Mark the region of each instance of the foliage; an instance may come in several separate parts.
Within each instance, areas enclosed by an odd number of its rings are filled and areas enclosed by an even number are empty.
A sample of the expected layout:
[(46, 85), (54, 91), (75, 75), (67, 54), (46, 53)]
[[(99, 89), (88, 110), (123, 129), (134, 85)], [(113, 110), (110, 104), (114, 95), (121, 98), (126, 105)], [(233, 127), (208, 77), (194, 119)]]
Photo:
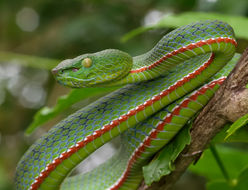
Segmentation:
[(237, 179), (232, 180), (231, 182), (227, 182), (222, 180), (217, 181), (217, 180), (209, 182), (207, 185), (207, 190), (217, 190), (215, 189), (222, 190), (246, 190), (248, 186), (248, 168), (245, 168), (240, 174)]
[(247, 34), (248, 28), (248, 18), (245, 17), (221, 14), (213, 13), (193, 12), (185, 12), (185, 13), (174, 15), (175, 14), (165, 16), (156, 24), (151, 26), (147, 26), (141, 27), (130, 32), (123, 36), (122, 41), (126, 41), (135, 36), (146, 31), (153, 29), (163, 28), (167, 27), (171, 28), (175, 28), (201, 20), (206, 20), (210, 19), (215, 20), (220, 20), (229, 23), (233, 28), (235, 32), (237, 38), (241, 38), (246, 39), (248, 40), (248, 32)]
[[(228, 166), (227, 171), (230, 176), (232, 179), (237, 178), (240, 172), (247, 164), (248, 154), (246, 151), (242, 151), (235, 148), (228, 147), (223, 145), (217, 145), (216, 148), (222, 161), (224, 164), (224, 166)], [(206, 177), (207, 179), (212, 180), (221, 179), (225, 179), (220, 170), (216, 161), (212, 155), (211, 151), (208, 148), (203, 154), (201, 158), (195, 166), (190, 166), (190, 171), (197, 173)]]
[(211, 142), (212, 144), (225, 143), (248, 143), (248, 131), (246, 127), (245, 129), (245, 126), (236, 131), (232, 135), (227, 138), (226, 137), (226, 133), (229, 129), (231, 125), (232, 124), (226, 124), (222, 130), (213, 138)]
[(236, 131), (242, 127), (246, 126), (246, 125), (248, 122), (248, 114), (245, 115), (241, 117), (231, 125), (229, 129), (226, 131), (227, 133), (225, 140), (226, 139), (228, 138), (235, 133)]
[(246, 184), (246, 189), (248, 184), (247, 182), (247, 178), (244, 180), (245, 175), (247, 177), (247, 168), (248, 164), (247, 162), (248, 156), (248, 152), (243, 150), (239, 150), (235, 148), (227, 147), (228, 146), (218, 145), (217, 149), (222, 161), (226, 167), (226, 169), (231, 178), (229, 181), (225, 180), (225, 179), (220, 170), (210, 150), (206, 150), (203, 154), (201, 158), (195, 166), (191, 166), (189, 169), (193, 172), (203, 176), (210, 180), (207, 185), (207, 189), (210, 190), (219, 189), (223, 189), (242, 190), (242, 188), (240, 189), (242, 185)]

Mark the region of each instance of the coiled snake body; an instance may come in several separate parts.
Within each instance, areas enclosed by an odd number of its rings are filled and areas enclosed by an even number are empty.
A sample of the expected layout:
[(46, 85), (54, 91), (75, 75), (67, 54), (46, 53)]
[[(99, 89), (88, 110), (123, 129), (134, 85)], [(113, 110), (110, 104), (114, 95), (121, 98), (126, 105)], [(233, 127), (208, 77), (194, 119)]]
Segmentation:
[[(220, 21), (205, 21), (195, 23), (176, 29), (162, 38), (154, 48), (145, 54), (133, 58), (128, 54), (118, 50), (106, 50), (92, 54), (85, 54), (74, 59), (64, 61), (53, 70), (56, 79), (63, 85), (74, 87), (105, 86), (129, 84), (104, 97), (73, 114), (59, 123), (46, 134), (35, 142), (24, 155), (17, 166), (15, 181), (17, 190), (36, 189), (52, 190), (57, 189), (79, 190), (126, 189), (137, 189), (142, 179), (142, 166), (146, 164), (153, 155), (170, 141), (195, 113), (205, 105), (224, 80), (233, 67), (235, 61), (231, 60), (235, 52), (236, 43), (232, 28), (227, 24)], [(73, 168), (77, 165), (91, 153), (108, 141), (121, 134), (121, 147), (116, 155), (109, 160), (92, 171), (85, 174), (66, 178)]]

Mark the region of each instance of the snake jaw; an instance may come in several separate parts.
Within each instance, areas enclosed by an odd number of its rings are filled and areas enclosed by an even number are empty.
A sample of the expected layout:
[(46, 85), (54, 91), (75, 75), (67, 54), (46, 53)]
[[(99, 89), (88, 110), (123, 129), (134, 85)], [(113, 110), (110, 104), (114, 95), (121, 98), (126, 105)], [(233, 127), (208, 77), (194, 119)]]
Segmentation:
[(83, 79), (68, 77), (65, 81), (63, 77), (58, 77), (60, 76), (56, 77), (56, 79), (58, 82), (60, 84), (64, 86), (70, 87), (73, 88), (82, 88), (91, 86), (90, 84), (91, 82), (96, 80), (95, 78)]

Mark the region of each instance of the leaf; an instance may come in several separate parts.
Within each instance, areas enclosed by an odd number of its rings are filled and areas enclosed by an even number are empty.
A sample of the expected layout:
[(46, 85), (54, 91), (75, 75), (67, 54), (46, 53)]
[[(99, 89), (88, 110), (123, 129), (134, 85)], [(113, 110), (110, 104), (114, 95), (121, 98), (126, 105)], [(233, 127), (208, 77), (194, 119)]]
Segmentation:
[[(226, 168), (230, 178), (234, 179), (237, 178), (240, 173), (240, 171), (244, 169), (248, 164), (247, 159), (248, 161), (248, 152), (239, 150), (234, 148), (228, 147), (221, 145), (217, 145), (216, 147), (220, 157), (223, 163)], [(196, 165), (192, 165), (189, 167), (190, 171), (197, 174), (205, 177), (210, 180), (214, 180), (218, 179), (220, 180), (224, 180), (224, 178), (216, 162), (209, 149), (202, 154), (202, 156)]]
[(241, 128), (238, 130), (228, 138), (226, 139), (225, 140), (226, 135), (226, 131), (230, 128), (231, 124), (227, 124), (213, 139), (211, 142), (213, 144), (229, 142), (234, 142), (238, 143), (236, 142), (248, 143), (248, 129), (246, 128)]
[(155, 181), (159, 181), (161, 177), (162, 177), (169, 174), (170, 172), (174, 170), (173, 163), (185, 146), (189, 144), (191, 140), (190, 134), (189, 132), (191, 125), (186, 125), (175, 138), (173, 141), (172, 141), (161, 150), (155, 159), (151, 161), (148, 165), (143, 167), (143, 173), (145, 182), (147, 185), (151, 185), (151, 183)]
[(140, 27), (133, 30), (129, 32), (125, 35), (122, 37), (120, 41), (123, 43), (136, 36), (145, 32), (149, 30), (156, 29), (156, 27), (154, 26), (149, 26), (145, 27)]
[(54, 107), (50, 108), (46, 106), (40, 109), (35, 115), (33, 121), (28, 127), (25, 132), (26, 135), (30, 135), (33, 131), (41, 125), (50, 120), (66, 109), (68, 108), (75, 103), (82, 100), (87, 98), (90, 97), (106, 93), (108, 93), (118, 88), (119, 87), (114, 87), (110, 88), (88, 88), (78, 89), (74, 89), (68, 94), (64, 96), (61, 96)]
[(241, 172), (238, 178), (239, 179), (235, 179), (230, 182), (229, 182), (222, 180), (218, 180), (212, 181), (208, 183), (207, 184), (207, 190), (247, 190), (248, 184), (248, 168), (247, 168)]
[(247, 123), (248, 125), (248, 114), (245, 115), (241, 117), (233, 123), (230, 127), (226, 132), (227, 132), (227, 134), (225, 138), (226, 139), (230, 137), (232, 135), (239, 129), (242, 127), (244, 127)]
[[(248, 39), (248, 32), (247, 34), (248, 28), (248, 18), (240, 16), (229, 15), (216, 13), (196, 12), (186, 12), (181, 14), (175, 15), (167, 15), (162, 18), (156, 25), (141, 27), (143, 28), (139, 28), (139, 31), (145, 31), (150, 30), (156, 28), (163, 28), (167, 27), (171, 28), (175, 28), (189, 24), (193, 22), (196, 22), (200, 20), (210, 20), (208, 19), (215, 20), (220, 20), (229, 23), (233, 28), (235, 32), (237, 38), (241, 38)], [(130, 39), (130, 37), (134, 37), (135, 35), (131, 35), (130, 33), (134, 32), (132, 31), (123, 36), (123, 39)], [(140, 33), (141, 32), (137, 32), (136, 35)]]
[(2, 52), (1, 50), (0, 55), (0, 63), (4, 63), (4, 62), (16, 64), (20, 64), (26, 66), (43, 69), (50, 70), (57, 65), (60, 61), (60, 60), (45, 58), (28, 55), (14, 53), (8, 52)]
[(247, 168), (243, 170), (240, 175), (239, 175), (237, 184), (234, 189), (235, 190), (247, 190), (248, 186), (248, 168)]
[(230, 186), (225, 180), (221, 180), (219, 181), (212, 181), (208, 183), (207, 184), (207, 190), (234, 190), (234, 187)]

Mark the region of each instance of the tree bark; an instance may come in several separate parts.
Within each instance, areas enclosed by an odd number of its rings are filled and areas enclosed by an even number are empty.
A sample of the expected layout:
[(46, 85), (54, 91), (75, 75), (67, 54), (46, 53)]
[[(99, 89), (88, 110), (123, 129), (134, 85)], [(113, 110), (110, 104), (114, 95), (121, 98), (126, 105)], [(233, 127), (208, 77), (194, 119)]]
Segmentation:
[(213, 97), (201, 112), (196, 119), (193, 124), (191, 131), (191, 142), (182, 152), (178, 157), (175, 162), (175, 170), (168, 175), (163, 177), (159, 182), (155, 182), (149, 187), (143, 183), (138, 190), (169, 190), (186, 170), (190, 164), (199, 158), (201, 152), (206, 148), (210, 141), (223, 127), (227, 122), (233, 122), (248, 112), (248, 88), (245, 87), (248, 83), (248, 47), (243, 53), (240, 59), (235, 67)]

